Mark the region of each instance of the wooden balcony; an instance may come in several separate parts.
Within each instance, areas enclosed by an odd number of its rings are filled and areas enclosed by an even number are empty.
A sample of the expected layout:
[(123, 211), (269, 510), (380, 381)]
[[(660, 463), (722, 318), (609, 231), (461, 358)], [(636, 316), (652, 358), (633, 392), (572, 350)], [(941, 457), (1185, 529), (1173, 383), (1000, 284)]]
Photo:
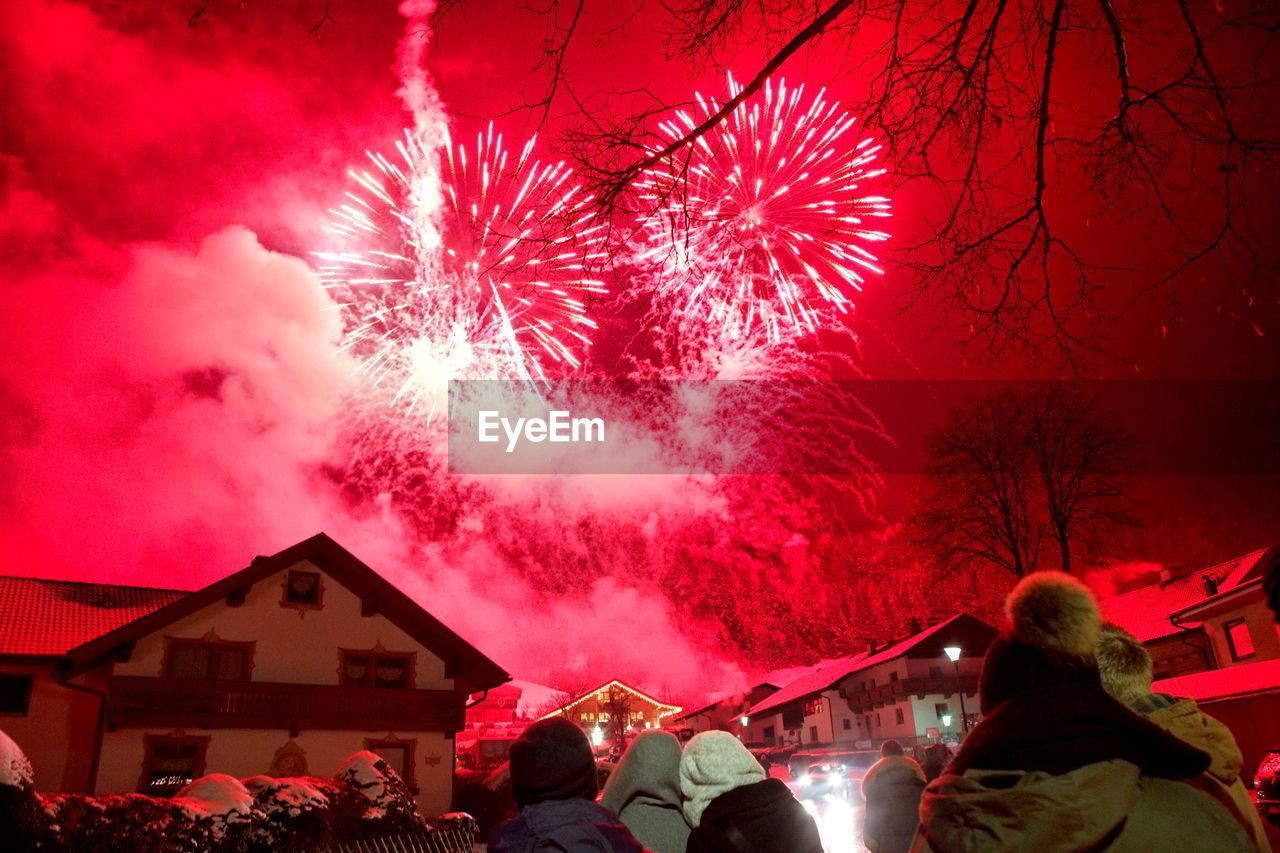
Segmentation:
[(856, 713), (897, 703), (908, 697), (924, 698), (929, 695), (941, 695), (954, 694), (961, 691), (967, 694), (977, 693), (978, 677), (972, 674), (963, 674), (958, 677), (954, 676), (944, 676), (940, 678), (912, 678), (884, 683), (865, 690), (848, 692), (846, 696), (849, 708)]
[(358, 730), (362, 731), (421, 730), (454, 732), (463, 728), (465, 695), (454, 691), (314, 685), (264, 682), (115, 676), (110, 679), (107, 719), (109, 728), (151, 726), (207, 728), (260, 728)]

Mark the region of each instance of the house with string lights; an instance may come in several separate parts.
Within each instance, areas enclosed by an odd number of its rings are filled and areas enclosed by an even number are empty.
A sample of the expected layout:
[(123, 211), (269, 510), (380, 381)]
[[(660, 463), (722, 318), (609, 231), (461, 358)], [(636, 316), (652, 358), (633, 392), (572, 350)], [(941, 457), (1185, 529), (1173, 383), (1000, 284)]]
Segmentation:
[(468, 697), (509, 681), (504, 670), (328, 536), (319, 534), (195, 591), (187, 591), (0, 576), (0, 727), (29, 754), (39, 790), (170, 795), (207, 773), (284, 776), (331, 774), (354, 752), (369, 749), (384, 758), (412, 789), (423, 814), (440, 814), (451, 808), (456, 733), (463, 728)]
[[(572, 697), (555, 708), (542, 715), (541, 719), (557, 716), (565, 717), (581, 727), (597, 746), (610, 739), (610, 733), (618, 731), (629, 732), (660, 728), (682, 711), (682, 707), (662, 701), (634, 687), (615, 679)], [(622, 720), (617, 719), (620, 714), (626, 717)]]

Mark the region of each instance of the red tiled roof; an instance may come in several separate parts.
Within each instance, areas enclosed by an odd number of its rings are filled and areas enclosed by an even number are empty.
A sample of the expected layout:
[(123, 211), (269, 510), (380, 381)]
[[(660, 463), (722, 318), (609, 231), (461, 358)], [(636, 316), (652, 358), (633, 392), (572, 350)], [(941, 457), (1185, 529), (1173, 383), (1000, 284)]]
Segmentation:
[(1246, 580), (1267, 549), (1262, 549), (1232, 560), (1191, 573), (1163, 584), (1155, 584), (1101, 600), (1100, 605), (1104, 618), (1120, 626), (1145, 643), (1178, 633), (1181, 629), (1170, 622), (1169, 616), (1206, 598), (1202, 579), (1210, 576), (1217, 584), (1219, 593), (1227, 592)]
[(5, 576), (0, 576), (0, 655), (57, 656), (183, 597), (187, 592), (165, 589)]
[(1244, 664), (1239, 664), (1231, 667), (1169, 678), (1154, 682), (1152, 688), (1154, 692), (1167, 693), (1177, 696), (1188, 697), (1201, 701), (1219, 700), (1248, 695), (1280, 692), (1280, 659)]

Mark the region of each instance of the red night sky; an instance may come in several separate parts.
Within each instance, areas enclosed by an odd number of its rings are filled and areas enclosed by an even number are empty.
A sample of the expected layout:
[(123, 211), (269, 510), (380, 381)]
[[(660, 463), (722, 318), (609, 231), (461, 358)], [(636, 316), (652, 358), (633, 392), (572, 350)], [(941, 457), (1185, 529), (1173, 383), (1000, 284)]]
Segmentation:
[[(394, 580), (519, 677), (550, 678), (558, 665), (594, 675), (616, 667), (641, 682), (692, 691), (709, 670), (754, 666), (711, 642), (713, 616), (680, 609), (681, 591), (647, 582), (645, 566), (673, 513), (725, 513), (710, 497), (604, 484), (476, 484), (450, 478), (396, 441), (341, 355), (334, 303), (311, 271), (326, 212), (347, 188), (346, 170), (370, 149), (388, 149), (408, 124), (395, 62), (407, 22), (390, 4), (335, 1), (317, 37), (308, 33), (322, 14), (320, 2), (214, 3), (189, 27), (198, 3), (11, 1), (0, 5), (0, 427), (0, 550), (3, 572), (193, 588), (323, 529)], [(1229, 301), (1217, 286), (1230, 271), (1209, 263), (1185, 277), (1175, 307), (1164, 290), (1139, 299), (1117, 281), (1103, 300), (1128, 309), (1101, 334), (1108, 354), (1085, 361), (1081, 375), (1091, 379), (1275, 379), (1278, 375), (1275, 277), (1240, 278)], [(935, 200), (909, 186), (896, 195), (887, 271), (857, 304), (861, 367), (879, 379), (1059, 378), (1065, 365), (1020, 351), (960, 346), (968, 326), (929, 300), (906, 306), (912, 273), (894, 253), (929, 229)], [(541, 90), (545, 18), (517, 2), (477, 2), (459, 8), (433, 33), (410, 29), (440, 99), (434, 115), (464, 136), (495, 120), (514, 138), (535, 129), (540, 115), (518, 107)], [(1278, 540), (1280, 491), (1273, 473), (1254, 476), (1144, 476), (1134, 485), (1135, 508), (1146, 524), (1116, 542), (1107, 564), (1195, 562), (1227, 558)], [(726, 71), (748, 76), (766, 56), (764, 41), (721, 52), (698, 67), (664, 56), (665, 18), (658, 3), (633, 16), (588, 3), (566, 67), (566, 92), (589, 99), (642, 88), (671, 103), (720, 87)], [(867, 84), (848, 40), (828, 40), (798, 53), (778, 74), (854, 99)], [(914, 476), (890, 476), (858, 535), (891, 536), (917, 492)], [(1167, 247), (1111, 227), (1083, 233), (1103, 255), (1159, 256)], [(1257, 167), (1254, 231), (1274, 235), (1275, 164)], [(566, 95), (552, 110), (539, 139), (554, 154), (579, 115)], [(1072, 57), (1065, 98), (1087, 109), (1093, 86), (1082, 55)], [(619, 560), (603, 570), (578, 553), (617, 527)], [(1086, 191), (1058, 190), (1057, 215), (1084, 230)], [(569, 554), (583, 566), (580, 578), (546, 569)], [(653, 638), (643, 653), (616, 638), (629, 633)], [(708, 554), (724, 545), (712, 536), (697, 545)], [(606, 362), (618, 347), (604, 340), (598, 356)]]

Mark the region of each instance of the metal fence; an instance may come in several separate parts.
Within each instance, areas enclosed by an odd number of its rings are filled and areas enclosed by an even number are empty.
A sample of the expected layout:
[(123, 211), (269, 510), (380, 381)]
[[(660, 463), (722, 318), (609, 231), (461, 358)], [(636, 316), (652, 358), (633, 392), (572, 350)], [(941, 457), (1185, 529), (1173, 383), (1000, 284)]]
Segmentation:
[(469, 816), (447, 816), (439, 825), (428, 831), (390, 836), (373, 837), (355, 840), (324, 849), (323, 853), (473, 853), (478, 835), (478, 824)]

